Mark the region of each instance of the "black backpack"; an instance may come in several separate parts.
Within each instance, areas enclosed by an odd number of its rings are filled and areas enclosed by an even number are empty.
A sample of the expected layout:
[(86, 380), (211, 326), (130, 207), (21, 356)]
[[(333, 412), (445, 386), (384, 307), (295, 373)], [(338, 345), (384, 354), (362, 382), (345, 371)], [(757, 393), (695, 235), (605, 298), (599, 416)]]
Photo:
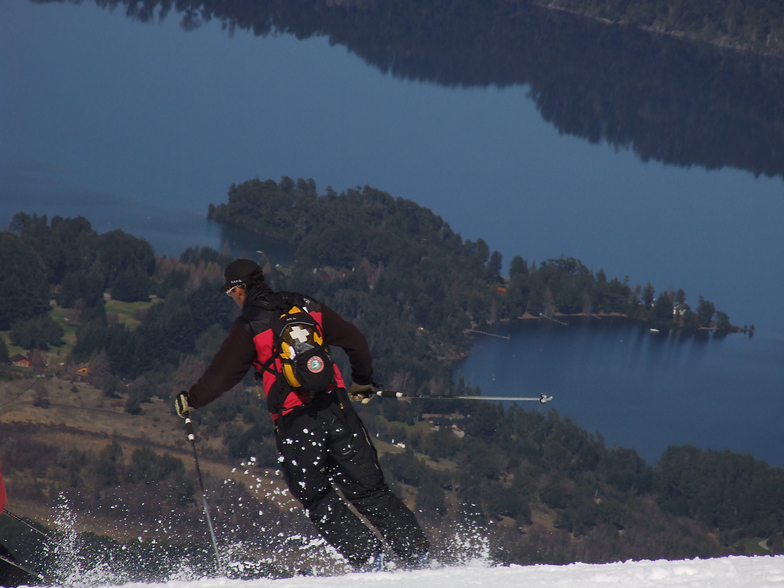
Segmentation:
[[(316, 320), (308, 311), (306, 297), (296, 301), (287, 293), (278, 293), (272, 303), (272, 311), (271, 328), (273, 336), (273, 354), (262, 368), (273, 372), (277, 377), (276, 383), (267, 395), (268, 408), (272, 412), (280, 412), (285, 399), (292, 390), (310, 392), (311, 400), (328, 389), (334, 380), (334, 362), (328, 346), (324, 341), (323, 330)], [(281, 373), (272, 370), (271, 366), (279, 356), (283, 367)]]

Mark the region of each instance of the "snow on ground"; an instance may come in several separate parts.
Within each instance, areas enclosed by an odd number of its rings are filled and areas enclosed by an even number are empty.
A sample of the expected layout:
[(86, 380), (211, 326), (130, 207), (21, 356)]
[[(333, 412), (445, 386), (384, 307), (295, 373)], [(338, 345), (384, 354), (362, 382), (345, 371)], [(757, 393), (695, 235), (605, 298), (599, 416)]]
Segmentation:
[(497, 588), (759, 588), (784, 587), (784, 556), (746, 557), (733, 556), (706, 560), (660, 561), (645, 561), (604, 564), (574, 564), (562, 566), (547, 565), (498, 567), (480, 566), (452, 567), (420, 571), (367, 573), (328, 577), (299, 577), (274, 580), (269, 579), (246, 581), (221, 578), (192, 581), (171, 581), (161, 584), (125, 584), (126, 588), (409, 588), (458, 588), (478, 586)]

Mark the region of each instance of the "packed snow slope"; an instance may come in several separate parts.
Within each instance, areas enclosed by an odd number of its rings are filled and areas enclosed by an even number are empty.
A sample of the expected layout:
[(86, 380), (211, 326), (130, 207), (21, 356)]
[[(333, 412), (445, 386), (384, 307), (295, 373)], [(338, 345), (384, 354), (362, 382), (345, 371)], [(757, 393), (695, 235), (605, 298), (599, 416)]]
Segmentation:
[(784, 587), (784, 556), (744, 557), (730, 557), (702, 560), (666, 561), (646, 561), (603, 564), (574, 564), (562, 566), (549, 565), (494, 567), (484, 565), (453, 567), (406, 572), (401, 571), (355, 574), (327, 577), (300, 576), (286, 579), (269, 579), (246, 581), (220, 578), (186, 581), (174, 580), (160, 584), (129, 583), (125, 587), (164, 588), (382, 588), (454, 588), (478, 586), (497, 588), (755, 588)]

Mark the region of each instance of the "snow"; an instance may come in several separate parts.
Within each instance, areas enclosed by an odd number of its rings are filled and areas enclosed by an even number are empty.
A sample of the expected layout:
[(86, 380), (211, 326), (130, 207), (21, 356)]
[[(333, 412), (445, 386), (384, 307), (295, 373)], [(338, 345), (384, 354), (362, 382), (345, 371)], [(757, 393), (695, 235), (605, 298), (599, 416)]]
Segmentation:
[(672, 561), (645, 561), (604, 564), (537, 565), (531, 566), (491, 566), (484, 564), (423, 570), (368, 573), (354, 573), (341, 576), (321, 577), (298, 576), (286, 579), (234, 580), (223, 578), (207, 578), (191, 581), (171, 581), (159, 584), (131, 583), (123, 585), (128, 588), (405, 588), (457, 588), (477, 586), (486, 586), (495, 588), (755, 588), (784, 587), (784, 556), (745, 557), (733, 556), (715, 559)]

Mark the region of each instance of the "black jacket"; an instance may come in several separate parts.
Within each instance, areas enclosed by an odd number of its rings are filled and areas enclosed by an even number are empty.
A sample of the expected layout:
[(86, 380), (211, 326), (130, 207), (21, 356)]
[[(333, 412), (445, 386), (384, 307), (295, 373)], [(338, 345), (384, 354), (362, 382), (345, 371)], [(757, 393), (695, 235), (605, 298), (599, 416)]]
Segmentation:
[[(207, 405), (240, 382), (252, 366), (258, 368), (270, 357), (272, 337), (270, 329), (271, 299), (274, 295), (273, 291), (267, 288), (248, 290), (242, 313), (234, 322), (227, 337), (200, 379), (188, 392), (189, 403), (196, 408)], [(366, 339), (356, 327), (325, 305), (300, 294), (291, 293), (308, 301), (308, 311), (321, 323), (326, 344), (343, 348), (350, 360), (352, 381), (361, 384), (370, 384), (373, 379), (372, 356)], [(343, 381), (338, 372), (336, 379), (339, 386), (344, 387)], [(265, 384), (265, 394), (269, 390)]]

